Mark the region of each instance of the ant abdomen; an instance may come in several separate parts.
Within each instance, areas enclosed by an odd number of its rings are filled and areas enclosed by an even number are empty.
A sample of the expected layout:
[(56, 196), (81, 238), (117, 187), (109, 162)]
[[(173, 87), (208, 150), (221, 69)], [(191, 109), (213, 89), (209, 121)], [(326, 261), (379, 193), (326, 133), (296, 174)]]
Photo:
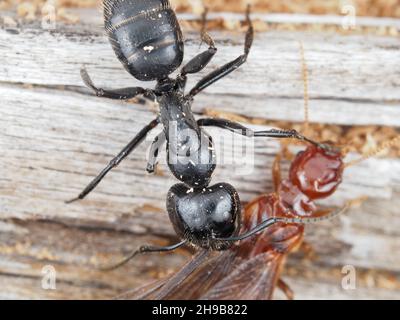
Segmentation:
[(110, 41), (117, 56), (127, 70), (137, 79), (143, 81), (147, 81), (165, 78), (179, 67), (182, 62), (184, 49), (182, 33), (175, 14), (167, 0), (118, 0), (116, 1), (105, 1), (104, 9), (105, 25)]
[(205, 188), (195, 189), (191, 188), (183, 184), (177, 184), (170, 189), (167, 199), (167, 208), (170, 219), (178, 236), (197, 246), (207, 249), (211, 248), (215, 250), (225, 250), (232, 244), (218, 242), (213, 238), (226, 238), (238, 234), (240, 228), (241, 212), (240, 200), (237, 191), (230, 185), (226, 183), (219, 183)]

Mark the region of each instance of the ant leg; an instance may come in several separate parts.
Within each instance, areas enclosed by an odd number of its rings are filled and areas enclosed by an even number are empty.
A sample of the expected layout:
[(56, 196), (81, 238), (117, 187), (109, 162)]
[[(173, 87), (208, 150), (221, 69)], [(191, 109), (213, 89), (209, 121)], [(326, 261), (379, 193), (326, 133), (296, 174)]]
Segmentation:
[(211, 37), (206, 31), (206, 18), (208, 11), (207, 7), (202, 15), (202, 23), (201, 36), (202, 42), (204, 42), (210, 47), (205, 51), (199, 54), (192, 59), (182, 68), (181, 72), (181, 76), (186, 76), (184, 75), (196, 73), (200, 71), (206, 67), (216, 53), (217, 51), (214, 41)]
[(249, 137), (259, 137), (282, 138), (290, 138), (308, 142), (321, 148), (326, 149), (330, 147), (307, 138), (299, 133), (295, 130), (281, 130), (273, 129), (265, 131), (255, 131), (240, 124), (229, 120), (224, 119), (210, 118), (206, 118), (198, 120), (198, 126), (212, 126), (217, 127), (228, 130), (234, 133)]
[(244, 54), (243, 54), (234, 60), (217, 69), (206, 76), (197, 83), (195, 87), (191, 90), (189, 95), (192, 97), (196, 95), (200, 92), (217, 81), (226, 76), (235, 70), (239, 67), (246, 62), (249, 53), (253, 42), (254, 36), (254, 30), (252, 22), (250, 18), (250, 4), (247, 8), (246, 19), (249, 27), (246, 33), (245, 43), (244, 50)]
[(163, 131), (155, 138), (151, 146), (151, 148), (149, 154), (149, 158), (146, 170), (149, 173), (154, 173), (156, 165), (157, 165), (157, 159), (159, 152), (160, 149), (164, 143), (165, 143), (166, 139), (164, 131)]
[(111, 271), (116, 269), (124, 265), (134, 258), (135, 257), (140, 254), (146, 253), (167, 252), (173, 251), (186, 244), (186, 240), (184, 240), (177, 244), (171, 245), (172, 246), (161, 247), (143, 246), (141, 247), (137, 250), (135, 250), (129, 255), (121, 261), (116, 264), (109, 266), (104, 267), (100, 267), (99, 270), (106, 271)]
[(101, 172), (84, 190), (78, 197), (66, 202), (68, 204), (72, 203), (76, 201), (84, 199), (88, 194), (96, 188), (96, 187), (107, 174), (107, 173), (120, 164), (122, 160), (123, 160), (142, 142), (149, 132), (157, 126), (159, 122), (159, 119), (155, 119), (142, 129), (126, 147), (114, 158), (110, 162)]
[(81, 77), (86, 86), (92, 90), (93, 90), (97, 97), (103, 97), (118, 100), (126, 100), (131, 99), (141, 94), (149, 93), (149, 90), (139, 87), (135, 87), (127, 88), (112, 90), (105, 90), (101, 88), (97, 88), (94, 84), (90, 77), (85, 68), (82, 68), (80, 72), (81, 73)]
[(280, 222), (288, 224), (312, 224), (327, 220), (330, 220), (338, 216), (348, 210), (352, 203), (347, 203), (343, 208), (336, 210), (332, 210), (326, 211), (324, 216), (312, 217), (291, 217), (293, 218), (285, 217), (275, 217), (269, 218), (265, 220), (254, 228), (248, 232), (234, 237), (226, 238), (216, 238), (213, 240), (224, 242), (235, 242), (247, 239), (254, 236), (258, 233), (264, 230), (272, 225)]

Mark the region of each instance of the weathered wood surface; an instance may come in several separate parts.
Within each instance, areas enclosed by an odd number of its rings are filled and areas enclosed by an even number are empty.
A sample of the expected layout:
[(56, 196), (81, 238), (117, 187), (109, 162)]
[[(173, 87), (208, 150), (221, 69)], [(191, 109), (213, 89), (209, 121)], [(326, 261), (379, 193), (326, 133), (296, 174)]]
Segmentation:
[[(86, 89), (80, 87), (79, 68), (85, 64), (98, 84), (116, 87), (136, 83), (120, 67), (100, 29), (90, 25), (62, 26), (52, 32), (43, 31), (34, 26), (21, 26), (13, 30), (0, 28), (0, 100), (0, 131), (0, 298), (108, 298), (154, 279), (159, 272), (169, 272), (184, 262), (190, 254), (184, 251), (174, 254), (141, 257), (122, 269), (111, 273), (95, 271), (93, 264), (120, 258), (122, 254), (144, 243), (167, 243), (174, 240), (174, 234), (164, 210), (166, 192), (176, 181), (169, 175), (163, 160), (161, 166), (162, 176), (149, 176), (144, 171), (150, 139), (109, 176), (86, 201), (68, 206), (63, 202), (76, 195), (155, 113), (147, 106), (105, 100), (90, 96)], [(297, 40), (303, 41), (311, 74), (311, 117), (313, 121), (342, 124), (379, 124), (400, 126), (400, 70), (399, 39), (386, 37), (276, 32), (258, 34), (248, 64), (227, 79), (218, 83), (196, 99), (195, 110), (199, 115), (207, 107), (271, 119), (302, 120), (302, 90), (301, 68)], [(344, 184), (334, 198), (325, 201), (326, 205), (340, 205), (346, 200), (365, 195), (371, 197), (364, 205), (338, 220), (308, 227), (307, 238), (317, 253), (317, 261), (305, 260), (299, 255), (290, 259), (286, 278), (299, 298), (400, 298), (400, 254), (399, 225), (400, 159), (372, 159), (347, 171)], [(272, 161), (279, 148), (278, 142), (258, 140), (255, 145), (254, 167), (249, 157), (242, 163), (231, 164), (244, 159), (231, 153), (232, 146), (220, 147), (226, 158), (218, 167), (214, 181), (228, 181), (237, 187), (244, 202), (271, 189), (270, 170)], [(242, 34), (214, 33), (220, 51), (210, 68), (221, 64), (239, 54), (242, 49)], [(360, 275), (357, 290), (345, 291), (340, 287), (342, 266), (353, 264)], [(48, 291), (41, 289), (42, 269), (46, 265), (53, 265), (57, 271), (57, 291)], [(186, 59), (198, 51), (197, 35), (189, 34)], [(249, 165), (255, 168), (247, 173), (239, 170)], [(221, 131), (208, 130), (217, 137)], [(374, 273), (368, 276), (370, 268)]]
[[(244, 115), (279, 120), (298, 121), (302, 119), (302, 92), (301, 67), (298, 41), (303, 41), (310, 72), (311, 120), (319, 123), (334, 122), (340, 124), (376, 124), (398, 126), (400, 119), (400, 40), (395, 37), (361, 36), (341, 36), (331, 33), (268, 32), (257, 34), (253, 48), (245, 68), (241, 68), (232, 76), (207, 89), (207, 94), (198, 95), (193, 109), (199, 113), (206, 107), (212, 106), (224, 110), (234, 110)], [(137, 84), (124, 70), (115, 57), (101, 28), (95, 24), (88, 24), (83, 26), (60, 27), (54, 31), (44, 31), (33, 26), (14, 29), (1, 29), (0, 44), (4, 63), (0, 66), (0, 80), (50, 86), (61, 85), (82, 86), (78, 70), (82, 65), (86, 65), (95, 82), (100, 85), (116, 87)], [(208, 70), (221, 65), (243, 53), (243, 33), (212, 32), (220, 49)], [(199, 36), (195, 34), (187, 34), (186, 61), (199, 51)], [(201, 73), (190, 78), (189, 86), (200, 78)]]

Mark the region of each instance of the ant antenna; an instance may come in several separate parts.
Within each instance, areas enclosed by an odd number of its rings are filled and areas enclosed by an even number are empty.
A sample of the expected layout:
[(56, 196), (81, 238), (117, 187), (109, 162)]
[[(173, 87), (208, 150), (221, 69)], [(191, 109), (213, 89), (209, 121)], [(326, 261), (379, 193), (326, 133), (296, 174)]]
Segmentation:
[(267, 228), (272, 225), (276, 223), (281, 222), (288, 224), (304, 224), (302, 225), (310, 224), (314, 224), (323, 221), (332, 219), (342, 214), (349, 209), (351, 204), (349, 202), (342, 208), (334, 211), (326, 215), (318, 217), (308, 217), (310, 218), (302, 217), (291, 218), (281, 217), (273, 217), (266, 220), (248, 232), (241, 235), (235, 237), (225, 238), (217, 238), (214, 240), (225, 242), (235, 242), (239, 241), (244, 240), (253, 236)]
[(115, 264), (107, 266), (101, 266), (97, 268), (98, 270), (103, 271), (112, 271), (126, 264), (136, 256), (140, 254), (145, 253), (146, 248), (144, 247), (142, 247), (137, 250), (134, 251), (126, 257), (119, 262)]
[(305, 52), (303, 42), (299, 41), (301, 59), (302, 67), (302, 72), (304, 88), (304, 122), (303, 127), (304, 125), (303, 132), (306, 136), (309, 130), (309, 75), (307, 63), (305, 57)]
[(110, 266), (98, 267), (98, 270), (103, 271), (112, 271), (126, 264), (138, 255), (140, 254), (147, 253), (162, 252), (166, 252), (173, 251), (186, 244), (186, 240), (184, 240), (177, 244), (171, 246), (165, 247), (159, 247), (143, 246), (138, 249), (133, 251), (126, 257), (119, 262)]
[(389, 149), (394, 146), (400, 143), (400, 136), (398, 136), (390, 140), (385, 142), (375, 149), (367, 153), (358, 159), (355, 160), (345, 164), (345, 168), (346, 168), (357, 165), (366, 160), (377, 155), (387, 149)]

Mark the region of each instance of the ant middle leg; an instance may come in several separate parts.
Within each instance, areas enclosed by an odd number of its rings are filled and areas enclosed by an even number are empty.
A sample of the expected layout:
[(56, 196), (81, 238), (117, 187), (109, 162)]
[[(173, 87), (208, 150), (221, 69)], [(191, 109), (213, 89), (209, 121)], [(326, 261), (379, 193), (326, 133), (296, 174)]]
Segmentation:
[(151, 148), (149, 152), (149, 158), (146, 170), (149, 173), (154, 173), (157, 165), (157, 160), (159, 153), (160, 149), (164, 144), (166, 141), (166, 139), (164, 131), (163, 131), (155, 138), (151, 146)]
[(159, 123), (159, 119), (157, 118), (144, 127), (120, 153), (114, 158), (110, 162), (107, 167), (103, 169), (97, 177), (91, 181), (89, 185), (80, 193), (78, 197), (73, 199), (66, 202), (68, 204), (84, 199), (88, 194), (92, 192), (107, 174), (114, 168), (118, 166), (121, 162), (123, 160), (141, 143), (150, 131), (156, 127)]
[(111, 90), (106, 90), (95, 86), (86, 69), (82, 68), (80, 72), (83, 81), (85, 85), (89, 88), (99, 97), (103, 97), (116, 100), (126, 100), (134, 98), (139, 95), (149, 94), (149, 90), (139, 87), (134, 87), (126, 88)]
[(303, 217), (294, 217), (290, 218), (284, 217), (272, 217), (265, 220), (261, 223), (249, 231), (245, 233), (240, 235), (227, 238), (214, 238), (214, 240), (224, 242), (235, 242), (247, 239), (252, 237), (271, 226), (279, 222), (289, 224), (301, 224), (305, 225), (318, 223), (327, 220), (331, 220), (340, 215), (346, 212), (351, 206), (351, 202), (345, 204), (343, 207), (336, 210), (329, 209), (320, 212), (321, 216)]
[(301, 141), (305, 141), (312, 144), (324, 149), (329, 147), (325, 145), (312, 140), (302, 135), (295, 130), (280, 130), (274, 129), (263, 131), (255, 131), (240, 124), (229, 120), (224, 119), (210, 118), (204, 118), (206, 119), (201, 119), (197, 122), (199, 126), (212, 126), (228, 130), (234, 133), (249, 137), (258, 137), (283, 138), (287, 138), (296, 139)]
[(202, 20), (201, 37), (202, 43), (205, 42), (209, 47), (207, 50), (199, 54), (192, 59), (182, 68), (181, 72), (181, 76), (186, 76), (187, 74), (191, 74), (196, 73), (200, 71), (205, 68), (217, 52), (217, 47), (216, 49), (215, 43), (211, 36), (206, 32), (206, 20), (208, 9), (206, 8), (202, 15)]
[(234, 60), (217, 69), (206, 76), (198, 82), (194, 88), (190, 91), (189, 95), (192, 97), (196, 95), (203, 90), (217, 81), (226, 76), (235, 70), (239, 67), (246, 62), (249, 53), (253, 42), (254, 36), (254, 28), (250, 16), (250, 5), (248, 5), (246, 15), (246, 20), (248, 25), (248, 29), (246, 33), (244, 51), (244, 53)]

